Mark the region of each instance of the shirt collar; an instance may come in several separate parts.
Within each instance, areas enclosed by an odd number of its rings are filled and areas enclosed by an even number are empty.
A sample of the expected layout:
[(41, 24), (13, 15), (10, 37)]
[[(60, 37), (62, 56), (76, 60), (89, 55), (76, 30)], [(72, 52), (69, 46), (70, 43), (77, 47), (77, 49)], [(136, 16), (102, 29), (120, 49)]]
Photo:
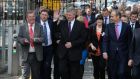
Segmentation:
[[(44, 25), (44, 21), (41, 20), (41, 25)], [(45, 21), (45, 23), (49, 22), (47, 21), (49, 20)]]
[[(35, 26), (35, 22), (33, 25), (32, 23), (32, 28), (33, 27)], [(29, 23), (28, 24), (29, 27), (31, 24)]]
[(130, 20), (130, 25), (134, 24), (135, 26), (135, 23), (132, 23)]
[(74, 19), (70, 22), (73, 23), (74, 23), (75, 19)]
[(110, 17), (108, 16), (104, 16), (105, 19), (108, 19)]
[(119, 26), (123, 25), (122, 24), (122, 21), (120, 21), (116, 24)]

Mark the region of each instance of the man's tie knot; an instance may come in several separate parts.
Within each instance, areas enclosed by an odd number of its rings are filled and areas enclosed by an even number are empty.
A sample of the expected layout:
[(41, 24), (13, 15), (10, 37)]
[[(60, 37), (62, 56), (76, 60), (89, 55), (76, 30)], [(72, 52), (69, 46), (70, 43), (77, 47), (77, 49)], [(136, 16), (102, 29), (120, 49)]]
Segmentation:
[(108, 18), (106, 15), (105, 19), (107, 20)]
[(134, 23), (132, 23), (131, 25), (132, 29), (134, 27)]
[(33, 25), (34, 24), (30, 24), (29, 28), (30, 26), (30, 29)]

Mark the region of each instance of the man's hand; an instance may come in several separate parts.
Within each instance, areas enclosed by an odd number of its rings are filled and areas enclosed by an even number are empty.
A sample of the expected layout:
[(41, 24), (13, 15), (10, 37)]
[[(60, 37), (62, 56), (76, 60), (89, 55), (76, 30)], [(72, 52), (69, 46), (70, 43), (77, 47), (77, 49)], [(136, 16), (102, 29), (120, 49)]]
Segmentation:
[(60, 40), (57, 40), (56, 43), (59, 44)]
[(29, 41), (26, 39), (24, 39), (24, 43), (27, 44), (29, 44)]
[(66, 42), (65, 47), (67, 48), (71, 48), (72, 46), (71, 42)]
[(129, 67), (132, 67), (133, 63), (133, 60), (131, 59), (129, 59), (128, 64)]
[(108, 60), (108, 56), (107, 52), (104, 52), (103, 54), (103, 58), (106, 60)]
[(92, 50), (96, 50), (96, 48), (91, 42), (90, 45), (88, 46), (90, 46)]

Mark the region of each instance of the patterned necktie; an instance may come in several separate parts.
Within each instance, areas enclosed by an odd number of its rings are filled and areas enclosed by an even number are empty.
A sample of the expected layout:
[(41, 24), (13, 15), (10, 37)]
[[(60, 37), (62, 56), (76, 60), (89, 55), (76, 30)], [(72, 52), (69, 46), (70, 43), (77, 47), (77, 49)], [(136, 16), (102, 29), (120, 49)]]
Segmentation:
[(45, 41), (45, 45), (49, 44), (48, 43), (47, 32), (46, 23), (44, 21), (44, 29), (43, 29)]
[(119, 39), (119, 29), (118, 25), (115, 25), (115, 28), (117, 39)]
[(34, 34), (32, 27), (32, 24), (30, 24), (29, 29), (30, 41), (30, 42), (31, 47), (35, 47), (34, 46), (33, 42)]

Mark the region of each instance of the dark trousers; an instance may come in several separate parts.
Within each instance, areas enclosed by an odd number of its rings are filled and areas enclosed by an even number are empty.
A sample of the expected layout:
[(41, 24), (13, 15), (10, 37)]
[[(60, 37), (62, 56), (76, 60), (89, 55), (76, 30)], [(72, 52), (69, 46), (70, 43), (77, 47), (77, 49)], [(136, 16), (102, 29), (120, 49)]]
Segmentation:
[(135, 64), (132, 69), (132, 75), (133, 79), (140, 79), (140, 65), (135, 66)]
[(78, 61), (70, 61), (66, 59), (61, 59), (59, 62), (59, 67), (60, 71), (61, 79), (80, 79), (80, 60)]
[(31, 75), (32, 79), (40, 79), (40, 71), (39, 73), (40, 69), (40, 63), (41, 62), (37, 61), (37, 59), (34, 51), (33, 53), (29, 53), (28, 56), (27, 61), (23, 62), (23, 64), (24, 70), (23, 68), (24, 73), (23, 71), (24, 75), (23, 73), (24, 79), (29, 79), (30, 71), (31, 69)]
[(83, 79), (84, 71), (84, 64), (80, 65), (80, 79)]
[(120, 58), (120, 57), (117, 51), (112, 54), (114, 55), (110, 55), (109, 58), (107, 66), (108, 66), (108, 75), (109, 79), (126, 79), (126, 75), (128, 75), (126, 73), (127, 69), (127, 65), (128, 61), (126, 57), (124, 55), (124, 58)]
[(92, 56), (92, 60), (94, 68), (93, 74), (95, 79), (105, 79), (105, 61), (102, 56)]
[(43, 61), (41, 65), (41, 73), (42, 79), (51, 79), (51, 69), (52, 71), (51, 65), (53, 54), (52, 49), (53, 51), (53, 47), (51, 46), (43, 46)]
[(57, 53), (55, 51), (53, 59), (54, 63), (54, 69), (53, 73), (54, 79), (60, 79), (59, 64), (59, 59)]
[(131, 67), (127, 67), (126, 74), (126, 79), (132, 79), (131, 70), (133, 69)]

